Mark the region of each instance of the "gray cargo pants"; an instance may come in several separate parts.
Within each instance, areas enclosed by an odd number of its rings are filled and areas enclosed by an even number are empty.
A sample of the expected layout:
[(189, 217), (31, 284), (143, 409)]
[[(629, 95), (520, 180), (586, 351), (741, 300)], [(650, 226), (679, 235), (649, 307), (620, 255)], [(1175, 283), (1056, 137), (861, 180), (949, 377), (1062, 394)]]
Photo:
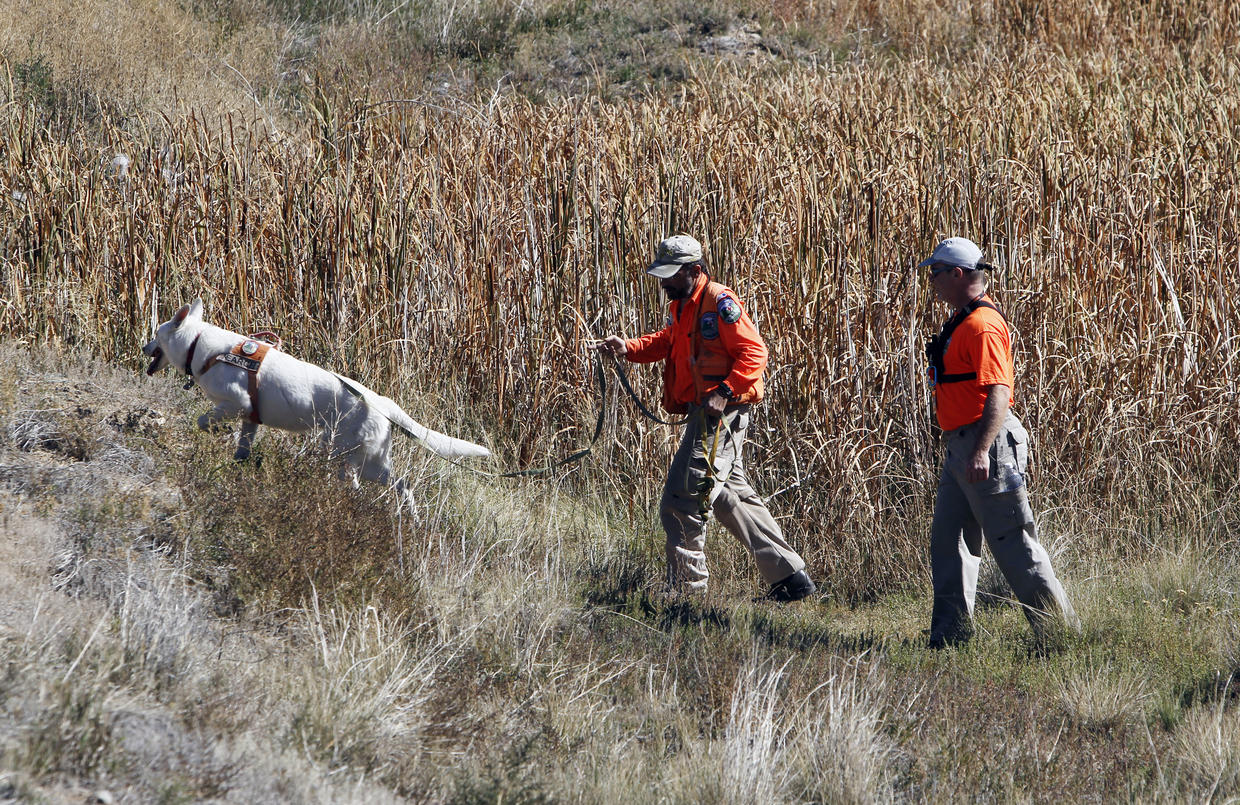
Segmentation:
[(1036, 632), (1049, 621), (1060, 617), (1074, 628), (1079, 628), (1074, 610), (1052, 568), (1048, 554), (1038, 541), (1024, 477), (1028, 458), (1028, 435), (1020, 422), (1010, 411), (990, 449), (990, 477), (985, 481), (970, 484), (967, 479), (968, 458), (975, 445), (977, 422), (944, 434), (946, 450), (937, 493), (931, 535), (930, 554), (934, 598), (930, 632), (931, 643), (964, 641), (971, 636), (982, 536)]
[[(670, 466), (660, 506), (661, 521), (665, 531), (669, 579), (672, 585), (696, 592), (705, 591), (708, 581), (705, 551), (706, 525), (710, 511), (753, 554), (762, 577), (769, 583), (780, 581), (804, 568), (805, 562), (786, 542), (780, 528), (747, 480), (743, 463), (742, 449), (751, 414), (751, 405), (739, 405), (726, 409), (715, 443), (717, 418), (709, 416), (698, 406), (691, 406), (682, 439)], [(714, 446), (713, 475), (707, 472), (707, 457)]]

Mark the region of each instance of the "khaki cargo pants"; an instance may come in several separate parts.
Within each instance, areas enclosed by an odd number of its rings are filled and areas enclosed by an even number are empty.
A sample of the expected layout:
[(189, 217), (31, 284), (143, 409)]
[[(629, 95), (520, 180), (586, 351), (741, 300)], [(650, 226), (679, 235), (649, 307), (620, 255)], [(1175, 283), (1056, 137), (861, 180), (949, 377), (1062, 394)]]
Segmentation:
[(972, 635), (972, 619), (983, 535), (999, 567), (1036, 632), (1049, 621), (1059, 618), (1078, 629), (1076, 615), (1052, 569), (1048, 554), (1038, 541), (1024, 477), (1028, 459), (1028, 435), (1020, 422), (1010, 411), (990, 449), (990, 477), (984, 482), (968, 483), (967, 462), (976, 442), (976, 423), (948, 432), (944, 437), (946, 450), (937, 493), (931, 535), (930, 554), (934, 598), (930, 632), (930, 642), (967, 640)]
[[(750, 405), (737, 405), (726, 410), (715, 442), (717, 418), (709, 416), (699, 406), (691, 406), (682, 439), (670, 467), (660, 506), (661, 521), (665, 531), (669, 579), (672, 586), (696, 592), (705, 591), (708, 581), (705, 547), (707, 519), (710, 511), (753, 554), (762, 577), (769, 583), (780, 581), (804, 568), (805, 562), (786, 542), (781, 530), (760, 498), (748, 483), (743, 463), (742, 449), (751, 414)], [(708, 473), (708, 455), (714, 447), (713, 473)]]

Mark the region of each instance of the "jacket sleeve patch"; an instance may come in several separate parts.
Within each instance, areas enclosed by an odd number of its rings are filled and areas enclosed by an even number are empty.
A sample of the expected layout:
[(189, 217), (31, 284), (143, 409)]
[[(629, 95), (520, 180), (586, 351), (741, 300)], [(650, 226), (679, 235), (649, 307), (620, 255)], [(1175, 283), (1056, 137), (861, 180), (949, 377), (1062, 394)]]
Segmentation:
[(728, 324), (734, 324), (739, 321), (742, 315), (742, 311), (738, 303), (729, 296), (721, 296), (718, 301), (717, 305), (718, 315), (721, 320)]
[(713, 340), (719, 338), (719, 332), (718, 315), (714, 313), (706, 313), (701, 318), (700, 327), (702, 338), (709, 340)]

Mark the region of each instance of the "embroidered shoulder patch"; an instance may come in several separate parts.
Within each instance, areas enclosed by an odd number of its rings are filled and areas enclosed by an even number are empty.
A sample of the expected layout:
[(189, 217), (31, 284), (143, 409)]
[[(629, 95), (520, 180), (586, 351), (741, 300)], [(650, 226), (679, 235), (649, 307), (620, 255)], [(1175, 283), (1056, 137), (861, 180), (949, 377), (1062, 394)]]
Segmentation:
[(719, 298), (717, 304), (717, 308), (719, 317), (724, 322), (728, 324), (734, 324), (741, 318), (742, 312), (738, 303), (729, 296), (724, 295)]
[(719, 332), (718, 315), (714, 313), (706, 313), (701, 318), (700, 326), (702, 337), (707, 340), (713, 340), (719, 338)]

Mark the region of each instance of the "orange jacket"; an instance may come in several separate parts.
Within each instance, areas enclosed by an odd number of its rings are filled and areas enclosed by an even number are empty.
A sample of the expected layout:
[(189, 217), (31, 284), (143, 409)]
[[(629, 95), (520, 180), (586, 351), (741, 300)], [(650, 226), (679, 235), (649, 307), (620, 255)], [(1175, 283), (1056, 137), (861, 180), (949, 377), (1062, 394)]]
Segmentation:
[(754, 324), (742, 308), (730, 288), (711, 281), (703, 273), (689, 299), (671, 301), (667, 323), (662, 330), (626, 341), (626, 359), (635, 363), (649, 363), (665, 359), (663, 406), (669, 413), (685, 413), (691, 403), (700, 403), (724, 381), (734, 394), (730, 404), (751, 403), (761, 400), (764, 390), (762, 375), (768, 360), (768, 351)]

